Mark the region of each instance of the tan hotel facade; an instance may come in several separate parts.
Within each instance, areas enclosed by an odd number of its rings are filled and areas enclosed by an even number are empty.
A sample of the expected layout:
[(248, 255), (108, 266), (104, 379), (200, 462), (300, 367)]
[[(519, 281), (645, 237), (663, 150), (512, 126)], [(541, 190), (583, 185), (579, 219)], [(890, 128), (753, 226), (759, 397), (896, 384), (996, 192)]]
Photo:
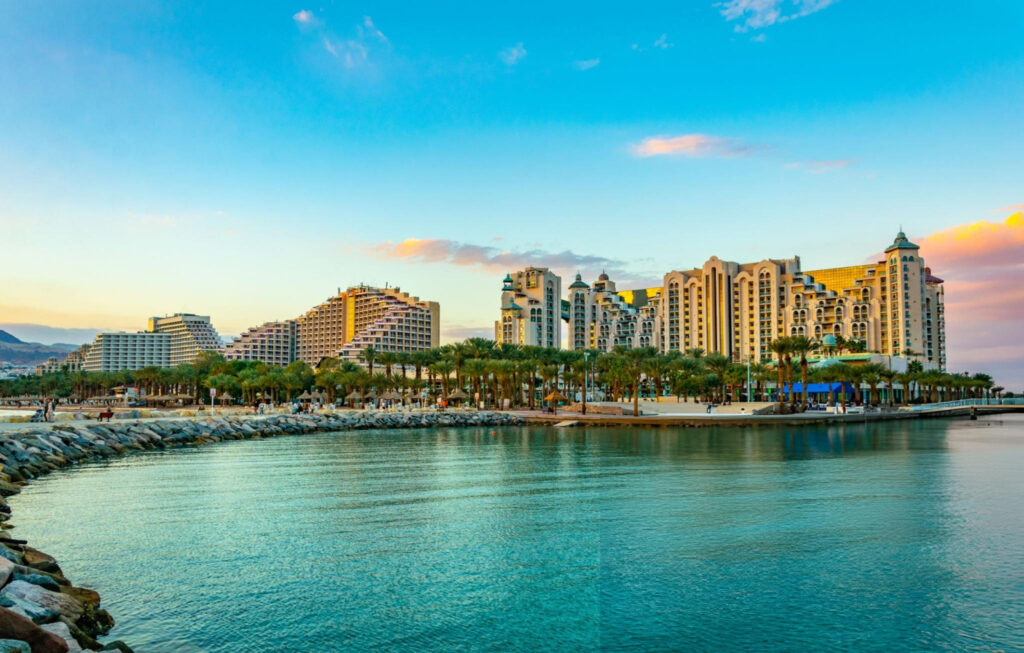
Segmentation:
[[(568, 348), (609, 350), (616, 346), (653, 346), (664, 352), (701, 348), (707, 352), (719, 352), (737, 361), (772, 359), (769, 342), (782, 336), (801, 335), (816, 339), (832, 335), (865, 342), (867, 350), (899, 357), (913, 350), (917, 357), (944, 370), (946, 364), (943, 280), (932, 275), (916, 246), (901, 231), (885, 251), (884, 258), (872, 264), (802, 271), (799, 257), (740, 263), (712, 257), (699, 268), (672, 271), (664, 275), (662, 287), (620, 291), (604, 273), (591, 285), (578, 278), (569, 288), (568, 298), (563, 307), (563, 318), (568, 321)], [(507, 313), (508, 294), (503, 290), (503, 315)]]

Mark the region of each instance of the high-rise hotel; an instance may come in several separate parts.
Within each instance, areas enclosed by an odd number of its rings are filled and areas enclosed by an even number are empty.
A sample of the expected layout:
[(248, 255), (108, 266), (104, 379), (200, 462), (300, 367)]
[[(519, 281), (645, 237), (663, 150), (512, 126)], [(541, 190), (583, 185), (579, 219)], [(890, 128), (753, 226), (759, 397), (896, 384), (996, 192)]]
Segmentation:
[(524, 270), (505, 276), (501, 297), (501, 319), (495, 322), (495, 339), (498, 344), (511, 344), (557, 348), (561, 347), (561, 320), (562, 314), (561, 279), (547, 268), (529, 267)]
[[(739, 263), (712, 257), (699, 268), (672, 271), (664, 275), (662, 287), (620, 291), (604, 273), (591, 286), (579, 277), (570, 285), (562, 316), (568, 321), (569, 348), (608, 350), (615, 346), (652, 346), (666, 352), (700, 348), (707, 352), (718, 352), (738, 361), (771, 359), (770, 341), (783, 336), (801, 335), (816, 339), (832, 335), (865, 342), (868, 351), (901, 357), (912, 351), (918, 358), (944, 369), (946, 361), (943, 280), (932, 275), (916, 245), (900, 232), (879, 261), (871, 264), (803, 271), (798, 257)], [(507, 278), (502, 293), (502, 326), (511, 325), (524, 314)], [(558, 287), (558, 277), (546, 271), (545, 283)], [(532, 341), (526, 344), (559, 345)]]

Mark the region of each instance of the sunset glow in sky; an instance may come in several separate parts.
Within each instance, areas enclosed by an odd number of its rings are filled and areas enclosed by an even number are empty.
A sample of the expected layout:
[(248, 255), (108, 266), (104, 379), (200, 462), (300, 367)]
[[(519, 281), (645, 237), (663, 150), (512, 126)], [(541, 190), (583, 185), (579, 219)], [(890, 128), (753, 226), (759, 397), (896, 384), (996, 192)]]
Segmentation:
[(149, 315), (186, 311), (211, 315), (220, 333), (233, 334), (268, 320), (294, 317), (349, 284), (391, 284), (441, 304), (444, 339), (490, 334), (504, 272), (530, 263), (591, 279), (605, 268), (623, 287), (657, 281), (666, 270), (695, 267), (712, 255), (739, 261), (800, 255), (806, 269), (864, 263), (890, 243), (901, 225), (947, 287), (948, 351), (951, 371), (993, 371), (999, 382), (1024, 390), (1024, 156), (1024, 2), (897, 3), (863, 0), (677, 0), (614, 6), (590, 3), (302, 3), (84, 2), (0, 2), (0, 326), (18, 335), (41, 325), (63, 328), (140, 330)]

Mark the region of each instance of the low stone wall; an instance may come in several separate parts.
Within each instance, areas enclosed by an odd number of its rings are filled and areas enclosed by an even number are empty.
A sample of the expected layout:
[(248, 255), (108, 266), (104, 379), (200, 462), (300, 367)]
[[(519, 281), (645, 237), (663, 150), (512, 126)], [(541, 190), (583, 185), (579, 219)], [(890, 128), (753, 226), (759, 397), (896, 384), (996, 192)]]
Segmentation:
[[(0, 433), (0, 522), (7, 522), (12, 516), (6, 498), (20, 491), (20, 486), (33, 478), (78, 463), (142, 450), (163, 449), (221, 441), (340, 430), (517, 425), (524, 423), (520, 417), (504, 413), (471, 411), (396, 413), (366, 411), (308, 415), (234, 416), (144, 421), (119, 420), (82, 426), (51, 424)], [(94, 639), (109, 632), (115, 621), (100, 606), (100, 596), (92, 590), (74, 587), (65, 577), (56, 560), (11, 535), (11, 531), (4, 527), (0, 536), (0, 652), (50, 653), (85, 649), (131, 651), (127, 645), (118, 641), (102, 645)]]

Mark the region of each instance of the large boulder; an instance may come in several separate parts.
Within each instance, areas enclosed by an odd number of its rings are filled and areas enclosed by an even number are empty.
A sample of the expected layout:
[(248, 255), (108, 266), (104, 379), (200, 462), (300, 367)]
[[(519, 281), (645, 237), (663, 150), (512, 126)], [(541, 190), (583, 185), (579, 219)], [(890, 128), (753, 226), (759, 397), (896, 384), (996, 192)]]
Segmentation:
[(5, 608), (0, 608), (0, 637), (29, 643), (32, 653), (66, 653), (70, 647), (64, 639), (45, 630), (28, 619)]
[(51, 591), (37, 585), (20, 580), (13, 580), (0, 591), (0, 596), (8, 596), (30, 602), (47, 609), (55, 610), (70, 621), (75, 622), (84, 614), (85, 610), (84, 604), (76, 598), (64, 593)]
[(63, 639), (68, 648), (66, 650), (73, 653), (84, 650), (74, 638), (68, 625), (62, 622), (57, 622), (52, 624), (47, 624), (41, 627), (48, 632), (53, 634)]
[(61, 592), (61, 586), (50, 576), (38, 573), (22, 574), (24, 573), (13, 573), (13, 579), (33, 584), (55, 592)]
[(10, 578), (16, 566), (14, 562), (5, 557), (0, 557), (0, 586), (5, 585)]
[(41, 570), (51, 574), (63, 574), (55, 558), (43, 552), (31, 547), (25, 547), (25, 552), (23, 558), (23, 565)]

